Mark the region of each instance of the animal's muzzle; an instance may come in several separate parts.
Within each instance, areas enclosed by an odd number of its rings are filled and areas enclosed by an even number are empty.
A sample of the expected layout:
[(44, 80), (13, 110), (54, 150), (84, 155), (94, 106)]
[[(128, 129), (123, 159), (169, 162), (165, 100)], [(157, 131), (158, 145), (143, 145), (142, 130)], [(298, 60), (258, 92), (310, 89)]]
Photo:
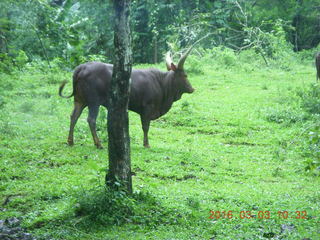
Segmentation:
[(188, 88), (188, 93), (192, 93), (196, 90), (194, 88), (190, 88), (189, 90)]

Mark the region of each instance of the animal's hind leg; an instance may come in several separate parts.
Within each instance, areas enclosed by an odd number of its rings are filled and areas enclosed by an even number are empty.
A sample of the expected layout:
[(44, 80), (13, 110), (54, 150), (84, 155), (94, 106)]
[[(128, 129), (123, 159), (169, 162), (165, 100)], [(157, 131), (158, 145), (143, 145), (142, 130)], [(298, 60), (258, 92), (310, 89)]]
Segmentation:
[(82, 112), (85, 106), (81, 103), (77, 102), (74, 102), (74, 108), (72, 113), (70, 117), (70, 126), (68, 140), (68, 145), (72, 146), (74, 143), (74, 138), (73, 134), (74, 132), (74, 128), (76, 124), (78, 119)]
[(87, 119), (92, 135), (94, 142), (97, 148), (102, 149), (102, 147), (96, 132), (96, 119), (98, 115), (99, 111), (99, 106), (90, 106), (89, 104), (88, 109), (89, 107), (89, 112), (88, 119)]

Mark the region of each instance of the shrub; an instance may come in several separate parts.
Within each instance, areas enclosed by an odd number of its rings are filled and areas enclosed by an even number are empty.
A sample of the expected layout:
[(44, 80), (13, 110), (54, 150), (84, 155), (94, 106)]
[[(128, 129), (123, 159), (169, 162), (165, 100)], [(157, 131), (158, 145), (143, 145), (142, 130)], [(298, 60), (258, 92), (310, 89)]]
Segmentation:
[(314, 174), (319, 175), (320, 173), (320, 126), (319, 122), (320, 106), (320, 88), (319, 84), (312, 84), (306, 89), (301, 89), (297, 90), (297, 94), (301, 99), (301, 107), (310, 115), (312, 120), (313, 120), (312, 127), (308, 133), (305, 140), (306, 144), (304, 148), (304, 154), (309, 158), (305, 162), (306, 165), (305, 170)]
[(86, 61), (97, 61), (104, 62), (108, 62), (108, 60), (106, 56), (102, 55), (89, 55), (86, 57)]
[(301, 89), (297, 91), (297, 95), (301, 98), (301, 107), (305, 109), (308, 113), (313, 114), (320, 114), (320, 88), (319, 84), (311, 84), (309, 88), (305, 90)]
[(220, 65), (225, 67), (229, 67), (236, 66), (237, 64), (237, 56), (233, 50), (229, 48), (221, 46), (220, 46), (212, 49), (211, 52), (210, 52), (216, 62)]
[(160, 224), (177, 224), (182, 219), (184, 219), (180, 211), (175, 209), (165, 208), (160, 201), (148, 193), (136, 192), (132, 195), (127, 195), (125, 192), (120, 190), (116, 191), (104, 186), (99, 186), (82, 192), (77, 198), (77, 202), (75, 210), (76, 215), (80, 217), (84, 220), (83, 224), (92, 224), (111, 225), (115, 224), (119, 225), (130, 222), (138, 224), (143, 224), (149, 226), (156, 226)]
[(302, 50), (296, 53), (297, 58), (301, 63), (306, 64), (310, 64), (311, 62), (314, 63), (315, 59), (315, 54), (316, 52), (320, 52), (320, 44), (319, 47), (315, 49)]
[(85, 216), (89, 218), (89, 220), (95, 221), (100, 223), (109, 224), (119, 224), (124, 223), (129, 216), (133, 215), (133, 210), (134, 200), (127, 197), (124, 191), (112, 191), (106, 188), (102, 189), (100, 187), (85, 191), (84, 190), (78, 200), (75, 211), (77, 216)]
[(10, 58), (7, 53), (0, 53), (0, 70), (1, 72), (10, 73), (14, 68), (13, 64), (11, 56)]
[(16, 66), (21, 70), (25, 65), (28, 61), (28, 58), (25, 52), (21, 50), (20, 50), (14, 55), (16, 55), (14, 59), (13, 59), (15, 66)]
[(188, 60), (186, 62), (186, 68), (188, 73), (197, 74), (202, 74), (204, 73), (203, 70), (202, 62), (200, 58), (194, 55), (190, 55), (188, 58)]
[(307, 117), (307, 115), (303, 112), (302, 111), (290, 108), (271, 108), (266, 111), (266, 118), (269, 122), (282, 123), (290, 123), (288, 124), (299, 122), (305, 120)]
[(20, 70), (22, 70), (28, 61), (28, 58), (25, 52), (21, 50), (17, 51), (13, 50), (9, 53), (0, 53), (0, 71), (7, 73), (10, 73), (16, 68)]
[(306, 149), (305, 150), (305, 154), (306, 154), (308, 158), (305, 162), (306, 165), (305, 170), (316, 175), (320, 175), (320, 125), (318, 124), (311, 130), (313, 131), (309, 131), (308, 136), (309, 138), (307, 142), (308, 144)]

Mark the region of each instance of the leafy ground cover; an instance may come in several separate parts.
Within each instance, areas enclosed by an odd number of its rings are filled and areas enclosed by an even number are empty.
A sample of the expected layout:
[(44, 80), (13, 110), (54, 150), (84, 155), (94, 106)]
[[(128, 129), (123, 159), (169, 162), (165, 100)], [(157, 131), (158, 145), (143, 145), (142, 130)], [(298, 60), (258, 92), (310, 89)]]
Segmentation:
[[(196, 91), (176, 102), (169, 113), (151, 124), (150, 137), (151, 149), (144, 149), (142, 145), (143, 136), (138, 115), (130, 112), (130, 133), (131, 137), (133, 181), (135, 193), (131, 199), (121, 193), (113, 194), (103, 190), (105, 171), (108, 164), (107, 154), (106, 111), (101, 107), (98, 123), (98, 133), (105, 148), (99, 151), (94, 147), (86, 120), (87, 110), (82, 115), (75, 130), (75, 146), (69, 148), (66, 144), (72, 101), (60, 98), (57, 93), (60, 82), (71, 77), (71, 73), (46, 69), (37, 72), (33, 68), (10, 75), (1, 74), (0, 97), (0, 196), (1, 204), (0, 219), (15, 217), (22, 219), (23, 226), (39, 239), (319, 239), (319, 204), (320, 196), (318, 170), (307, 172), (306, 167), (309, 158), (305, 151), (309, 130), (316, 122), (302, 108), (300, 95), (315, 79), (313, 65), (297, 65), (292, 68), (261, 68), (248, 64), (224, 67), (221, 63), (203, 62), (191, 57), (189, 63), (189, 78)], [(72, 91), (70, 82), (65, 91)], [(194, 62), (203, 67), (196, 69)], [(224, 64), (234, 60), (226, 58)], [(164, 69), (163, 64), (155, 67)]]

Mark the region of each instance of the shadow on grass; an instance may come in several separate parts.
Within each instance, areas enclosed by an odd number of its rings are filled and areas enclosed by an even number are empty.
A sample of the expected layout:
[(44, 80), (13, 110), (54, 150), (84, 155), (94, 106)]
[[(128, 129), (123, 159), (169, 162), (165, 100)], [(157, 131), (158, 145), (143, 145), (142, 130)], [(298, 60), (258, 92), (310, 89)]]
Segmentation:
[(63, 239), (67, 236), (83, 236), (81, 237), (99, 232), (102, 228), (105, 231), (114, 227), (121, 226), (130, 225), (130, 228), (140, 227), (147, 228), (155, 228), (161, 225), (184, 225), (193, 217), (189, 214), (183, 213), (177, 209), (171, 208), (164, 206), (162, 202), (154, 196), (149, 193), (139, 192), (135, 192), (131, 195), (127, 195), (124, 191), (119, 190), (115, 191), (105, 186), (98, 186), (88, 190), (83, 190), (76, 196), (76, 203), (72, 210), (65, 215), (38, 226), (30, 226), (37, 234), (39, 239), (46, 239), (49, 237), (54, 237), (54, 239)]
[(149, 193), (136, 192), (131, 195), (127, 195), (123, 190), (115, 191), (103, 186), (99, 186), (82, 194), (79, 198), (75, 211), (77, 217), (82, 217), (82, 225), (85, 226), (92, 221), (96, 224), (109, 225), (119, 225), (129, 223), (138, 224), (142, 224), (150, 226), (161, 224), (175, 224), (179, 221), (179, 217), (182, 217), (178, 211), (174, 209), (168, 209), (163, 206), (161, 202)]

